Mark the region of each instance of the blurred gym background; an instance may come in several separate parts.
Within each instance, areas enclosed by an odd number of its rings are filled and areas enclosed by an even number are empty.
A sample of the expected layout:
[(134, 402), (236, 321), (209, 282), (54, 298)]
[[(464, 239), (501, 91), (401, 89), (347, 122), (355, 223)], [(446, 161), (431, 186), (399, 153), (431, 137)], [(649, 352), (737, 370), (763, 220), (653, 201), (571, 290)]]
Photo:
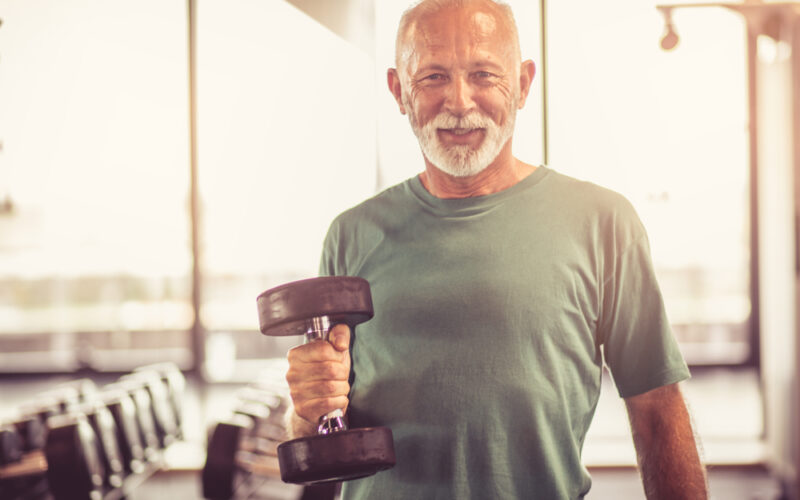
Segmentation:
[[(82, 377), (104, 385), (142, 366), (169, 361), (186, 376), (182, 442), (170, 452), (161, 468), (129, 494), (129, 498), (200, 498), (208, 429), (231, 413), (236, 391), (269, 373), (297, 340), (265, 337), (258, 332), (255, 296), (272, 285), (316, 275), (321, 242), (330, 220), (344, 209), (422, 170), (416, 139), (385, 87), (385, 70), (393, 64), (394, 31), (408, 0), (0, 0), (0, 421), (13, 418), (38, 393)], [(797, 499), (798, 413), (797, 226), (800, 156), (800, 2), (689, 3), (669, 6), (648, 0), (534, 2), (510, 0), (519, 26), (523, 55), (538, 65), (533, 94), (518, 119), (514, 147), (519, 158), (616, 189), (630, 199), (645, 222), (671, 322), (694, 377), (684, 385), (709, 468), (712, 496), (727, 499)], [(589, 498), (643, 498), (623, 404), (608, 380), (583, 455), (595, 479)], [(266, 479), (259, 498), (297, 498), (302, 492)]]

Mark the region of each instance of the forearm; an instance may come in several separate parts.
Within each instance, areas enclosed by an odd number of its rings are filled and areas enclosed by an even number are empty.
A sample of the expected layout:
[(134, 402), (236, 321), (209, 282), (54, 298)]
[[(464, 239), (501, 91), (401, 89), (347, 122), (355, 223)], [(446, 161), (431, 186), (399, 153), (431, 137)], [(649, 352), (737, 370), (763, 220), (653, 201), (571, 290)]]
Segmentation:
[(658, 499), (708, 499), (708, 492), (705, 469), (701, 462), (697, 444), (692, 427), (689, 413), (677, 386), (668, 386), (654, 391), (635, 402), (627, 401), (639, 466), (646, 497), (651, 500)]

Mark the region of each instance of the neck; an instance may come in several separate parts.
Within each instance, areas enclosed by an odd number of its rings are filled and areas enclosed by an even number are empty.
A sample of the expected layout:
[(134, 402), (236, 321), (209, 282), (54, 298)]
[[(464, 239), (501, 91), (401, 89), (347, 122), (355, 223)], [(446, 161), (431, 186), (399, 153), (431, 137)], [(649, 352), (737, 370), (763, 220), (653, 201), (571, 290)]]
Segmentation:
[(420, 175), (420, 180), (427, 191), (438, 198), (447, 199), (483, 196), (504, 190), (518, 183), (532, 173), (538, 167), (522, 162), (511, 155), (511, 141), (509, 141), (494, 161), (482, 171), (473, 176), (465, 177), (456, 177), (442, 171), (425, 158), (426, 168)]

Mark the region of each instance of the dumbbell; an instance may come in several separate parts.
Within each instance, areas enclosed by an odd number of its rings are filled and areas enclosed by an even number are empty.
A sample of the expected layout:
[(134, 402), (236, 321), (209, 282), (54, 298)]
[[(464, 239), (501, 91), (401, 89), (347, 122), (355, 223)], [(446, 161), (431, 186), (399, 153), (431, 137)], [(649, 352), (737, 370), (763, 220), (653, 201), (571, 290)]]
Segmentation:
[[(49, 416), (60, 414), (60, 409), (55, 401), (51, 399), (45, 400), (39, 398), (39, 402), (45, 405), (41, 407), (29, 405), (27, 413), (18, 408), (15, 416), (8, 419), (0, 431), (0, 468), (4, 465), (11, 465), (11, 470), (17, 468), (19, 462), (36, 462), (41, 459), (46, 442), (47, 430), (45, 423)], [(17, 498), (21, 496), (32, 499), (39, 498), (48, 493), (47, 479), (44, 473), (17, 477), (0, 479), (0, 498)]]
[(166, 396), (171, 408), (175, 424), (176, 439), (183, 439), (183, 398), (186, 383), (185, 378), (176, 364), (169, 362), (163, 362), (144, 366), (137, 368), (133, 373), (150, 372), (158, 374), (166, 390)]
[[(351, 480), (371, 475), (394, 466), (395, 458), (391, 429), (384, 427), (348, 429), (341, 409), (319, 417), (318, 435), (290, 440), (279, 445), (277, 450), (282, 481), (290, 483), (307, 484)], [(327, 341), (332, 327), (338, 324), (346, 324), (351, 328), (372, 318), (374, 314), (369, 283), (362, 278), (345, 276), (315, 278), (292, 282), (265, 291), (257, 297), (260, 332), (270, 336), (305, 335), (306, 342), (321, 340)]]
[[(132, 400), (135, 417), (135, 426), (138, 433), (138, 441), (141, 448), (144, 462), (157, 463), (160, 459), (160, 453), (161, 445), (154, 417), (153, 404), (150, 394), (141, 380), (126, 378), (122, 378), (104, 387), (104, 391), (114, 394), (116, 390), (127, 396)], [(136, 438), (131, 435), (131, 440), (135, 443)], [(133, 446), (131, 453), (135, 453)], [(126, 413), (131, 412), (127, 408)]]
[(286, 437), (283, 417), (288, 406), (284, 395), (265, 388), (251, 386), (237, 390), (235, 396), (237, 400), (232, 416), (214, 425), (209, 435), (206, 461), (201, 474), (204, 498), (219, 499), (231, 498), (235, 492), (240, 496), (246, 497), (242, 491), (247, 489), (247, 480), (253, 476), (278, 478), (280, 474), (277, 458), (277, 447)]
[[(129, 394), (117, 386), (104, 387), (98, 398), (106, 407), (111, 414), (116, 425), (117, 437), (117, 442), (123, 466), (126, 474), (137, 474), (143, 472), (145, 468), (145, 449), (141, 442), (143, 434), (139, 427), (139, 418), (137, 414), (137, 408)], [(157, 443), (154, 426), (152, 426), (152, 446), (156, 447)]]
[(55, 500), (98, 500), (102, 498), (104, 469), (98, 453), (98, 445), (95, 432), (85, 415), (74, 413), (63, 415), (57, 415), (49, 418), (47, 436), (43, 448), (23, 454), (15, 461), (0, 467), (0, 491), (9, 498), (30, 497), (31, 491), (19, 491), (21, 480), (46, 477), (47, 489)]
[(123, 479), (126, 474), (118, 439), (119, 432), (115, 421), (110, 411), (101, 401), (96, 400), (84, 404), (81, 408), (82, 413), (87, 417), (95, 434), (98, 452), (98, 457), (102, 464), (104, 470), (103, 481), (103, 486), (108, 490), (119, 488), (123, 485)]
[[(149, 396), (152, 419), (158, 440), (159, 448), (166, 448), (178, 439), (178, 422), (170, 402), (167, 388), (158, 373), (151, 371), (138, 371), (120, 377), (118, 382), (126, 384), (132, 392), (144, 389)], [(139, 393), (134, 399), (139, 404), (141, 396)], [(147, 404), (143, 400), (141, 404)]]
[(279, 471), (276, 459), (267, 457), (257, 457), (246, 443), (254, 428), (254, 421), (242, 414), (234, 414), (229, 418), (214, 425), (209, 434), (206, 461), (201, 473), (202, 490), (204, 499), (221, 500), (232, 498), (235, 493), (240, 492), (251, 475), (278, 477)]

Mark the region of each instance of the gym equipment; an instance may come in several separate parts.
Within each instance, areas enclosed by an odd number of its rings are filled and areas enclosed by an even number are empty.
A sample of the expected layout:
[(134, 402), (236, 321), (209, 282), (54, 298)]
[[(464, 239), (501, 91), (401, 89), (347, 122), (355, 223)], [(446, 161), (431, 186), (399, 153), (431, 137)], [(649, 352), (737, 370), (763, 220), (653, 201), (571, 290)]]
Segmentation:
[(152, 462), (159, 460), (159, 451), (161, 448), (161, 443), (159, 439), (155, 421), (152, 400), (150, 394), (140, 381), (129, 379), (121, 379), (116, 382), (109, 385), (104, 388), (107, 391), (113, 391), (118, 390), (128, 395), (133, 403), (136, 425), (145, 461)]
[(246, 481), (246, 472), (252, 471), (244, 461), (243, 455), (240, 451), (245, 437), (252, 429), (253, 421), (242, 415), (235, 415), (228, 420), (217, 423), (209, 435), (207, 459), (201, 474), (202, 488), (204, 498), (215, 500), (231, 499)]
[[(152, 371), (136, 371), (120, 378), (120, 383), (127, 383), (130, 391), (137, 391), (144, 389), (149, 396), (153, 421), (160, 448), (165, 448), (178, 439), (178, 422), (169, 398), (168, 390), (159, 374)], [(138, 398), (142, 395), (138, 395), (134, 400), (139, 404)]]
[(21, 455), (17, 460), (0, 468), (0, 492), (14, 499), (11, 492), (16, 486), (14, 480), (46, 478), (47, 488), (56, 500), (96, 500), (101, 498), (105, 472), (98, 453), (98, 446), (95, 433), (86, 416), (79, 414), (55, 415), (49, 419), (47, 437), (43, 449)]
[(175, 424), (176, 439), (183, 439), (183, 433), (182, 427), (183, 417), (183, 407), (182, 400), (186, 384), (185, 378), (177, 366), (173, 363), (164, 362), (143, 366), (136, 369), (134, 373), (152, 372), (159, 376), (166, 390), (166, 398), (169, 402)]
[[(355, 479), (371, 475), (394, 466), (395, 458), (391, 429), (383, 427), (348, 429), (341, 409), (319, 417), (318, 435), (286, 441), (277, 447), (281, 477), (284, 482), (300, 484), (311, 484)], [(265, 291), (257, 297), (260, 331), (269, 336), (304, 335), (307, 342), (321, 340), (328, 341), (330, 331), (335, 325), (345, 323), (351, 328), (372, 318), (374, 314), (369, 284), (363, 278), (344, 276), (314, 278), (288, 283)]]
[(279, 478), (280, 472), (277, 457), (277, 445), (286, 437), (282, 419), (288, 406), (282, 395), (260, 388), (247, 387), (237, 391), (235, 396), (239, 397), (232, 415), (214, 426), (209, 435), (206, 461), (201, 474), (204, 497), (216, 500), (233, 498), (234, 494), (238, 497), (248, 498), (254, 486), (259, 485), (250, 478)]
[(163, 364), (147, 369), (140, 369), (99, 390), (90, 379), (82, 379), (60, 384), (34, 396), (31, 401), (20, 406), (9, 420), (0, 421), (0, 500), (115, 500), (125, 498), (143, 481), (163, 465), (165, 447), (181, 436), (178, 410), (184, 387), (182, 374), (172, 364)]
[(14, 428), (6, 426), (7, 427), (0, 427), (0, 466), (15, 462), (21, 459), (23, 454), (22, 439)]
[(8, 423), (15, 429), (19, 437), (21, 448), (23, 452), (28, 452), (43, 448), (45, 444), (47, 430), (42, 420), (36, 416), (22, 417), (14, 421)]
[[(117, 442), (123, 466), (127, 474), (144, 472), (145, 454), (138, 422), (137, 408), (129, 394), (120, 388), (106, 388), (99, 397), (100, 401), (107, 407), (115, 422), (117, 431)], [(158, 442), (154, 432), (152, 437), (153, 447)]]
[(121, 488), (125, 472), (121, 454), (118, 443), (118, 431), (116, 423), (109, 409), (99, 401), (89, 403), (82, 409), (90, 423), (97, 439), (98, 456), (103, 466), (105, 473), (103, 477), (103, 485), (108, 489)]

